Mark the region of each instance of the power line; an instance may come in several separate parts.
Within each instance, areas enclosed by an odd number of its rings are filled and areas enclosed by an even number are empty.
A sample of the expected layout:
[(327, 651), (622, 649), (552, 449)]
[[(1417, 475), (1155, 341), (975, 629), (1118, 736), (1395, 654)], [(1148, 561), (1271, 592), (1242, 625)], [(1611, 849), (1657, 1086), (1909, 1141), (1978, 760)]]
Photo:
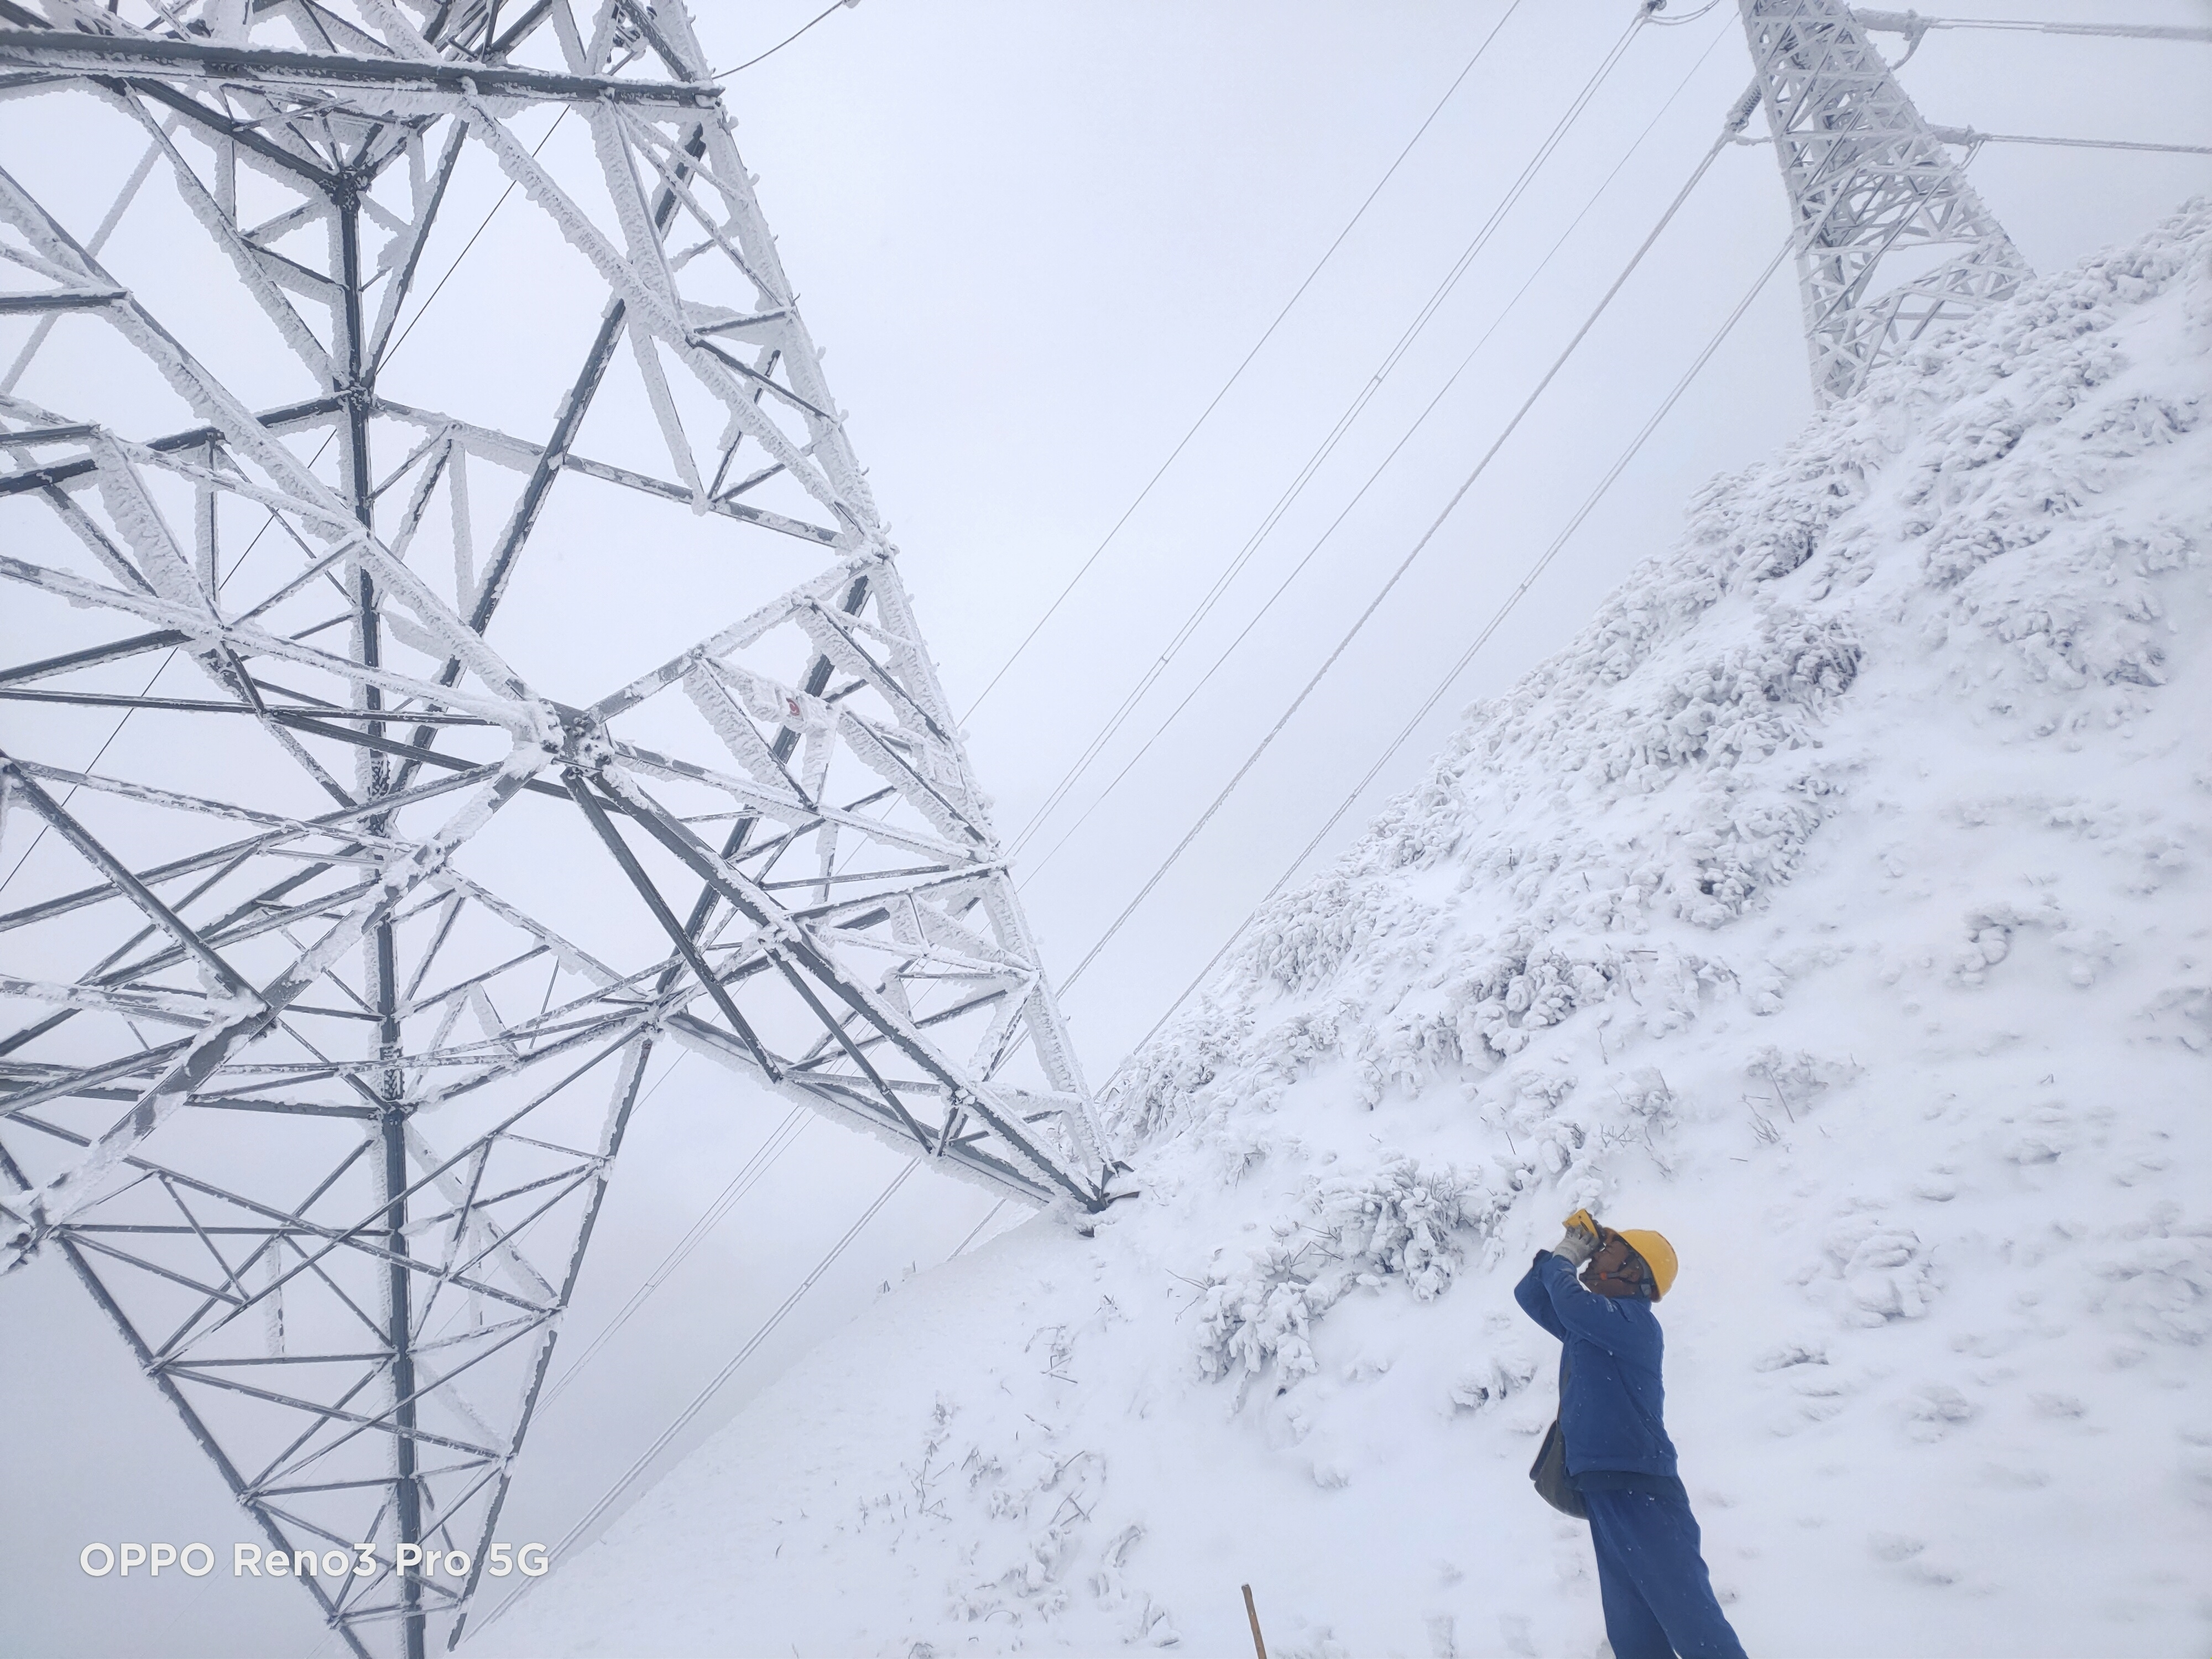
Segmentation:
[(1522, 0), (1513, 0), (1375, 186), (1230, 376), (1095, 549), (963, 713), (962, 719), (970, 718), (1024, 653), (1194, 437), (1331, 259), (1519, 8)]
[[(1010, 853), (1018, 854), (1024, 850), (1042, 828), (1044, 823), (1062, 804), (1103, 751), (1105, 747), (1134, 714), (1136, 708), (1181, 650), (1219, 602), (1228, 586), (1239, 574), (1256, 552), (1259, 545), (1302, 492), (1319, 466), (1334, 449), (1352, 422), (1364, 407), (1367, 401), (1379, 386), (1382, 379), (1391, 371), (1413, 336), (1426, 321), (1429, 316), (1464, 268), (1463, 262), (1430, 304), (1383, 365), (1363, 388), (1352, 406), (1340, 420), (1336, 427), (1296, 477), (1235, 558), (1183, 623), (1165, 647), (1098, 732), (1095, 734), (1067, 770), (1056, 783), (1044, 800), (1031, 814), (1029, 820), (1013, 839), (1009, 848)], [(1991, 135), (1977, 133), (1972, 128), (1963, 129), (1936, 129), (1937, 135), (1949, 142), (1977, 147), (1984, 142), (2010, 142), (2058, 145), (2072, 145), (2083, 148), (2127, 149), (2185, 154), (2212, 154), (2212, 147), (2160, 144), (2111, 140), (2073, 140), (2039, 137), (2022, 135)], [(1221, 659), (1217, 659), (1198, 683), (1147, 739), (1139, 750), (1082, 813), (1074, 824), (1063, 833), (1042, 858), (1031, 866), (1024, 880), (1024, 884), (1071, 839), (1144, 756), (1164, 732), (1188, 707), (1199, 689), (1209, 681), (1220, 665)], [(1715, 9), (1711, 3), (1685, 17), (1672, 19), (1660, 19), (1654, 15), (1653, 8), (1647, 7), (1640, 10), (1637, 17), (1632, 23), (1628, 33), (1632, 35), (1638, 24), (1648, 21), (1667, 23), (1674, 27), (1693, 22)], [(1223, 656), (1224, 659), (1236, 649), (1249, 634), (1253, 627), (1273, 606), (1288, 584), (1287, 580), (1279, 586), (1252, 619), (1237, 636)], [(1525, 186), (1529, 178), (1525, 172), (1519, 184), (1498, 210), (1502, 213), (1517, 198), (1519, 189)], [(1314, 555), (1310, 550), (1308, 554), (1291, 573), (1293, 580)], [(2107, 32), (2094, 26), (2081, 26), (2074, 32), (2083, 33)], [(1340, 514), (1338, 519), (1324, 534), (1323, 540), (1342, 522), (1343, 515)], [(1628, 35), (1625, 34), (1620, 44), (1615, 46), (1615, 55), (1625, 46)], [(1368, 485), (1363, 485), (1359, 493), (1353, 497), (1354, 504), (1365, 492)], [(1044, 624), (1042, 618), (1029, 637), (1033, 639), (1036, 632)], [(1003, 666), (999, 676), (995, 676), (991, 684), (994, 687), (1006, 670)], [(1763, 143), (1766, 140), (1753, 141), (1743, 139), (1739, 135), (1735, 143)], [(1385, 457), (1384, 466), (1399, 451), (1394, 447), (1390, 457)], [(1610, 67), (1610, 61), (1601, 70), (1597, 79), (1602, 79), (1606, 69)], [(1052, 610), (1057, 610), (1060, 600), (1055, 599)], [(1068, 590), (1063, 590), (1060, 599), (1065, 599)], [(2212, 31), (2204, 31), (2208, 38), (2212, 38)], [(1539, 162), (1542, 158), (1547, 152), (1540, 152)], [(1083, 572), (1079, 570), (1076, 580), (1079, 580)], [(1083, 569), (1087, 570), (1091, 562), (1087, 562)], [(1486, 238), (1490, 228), (1486, 227), (1484, 234)], [(1421, 419), (1425, 420), (1428, 412), (1425, 410)], [(1421, 422), (1418, 420), (1415, 424), (1417, 429)], [(1463, 258), (1472, 258), (1472, 248), (1469, 254)], [(1073, 581), (1069, 585), (1070, 591), (1074, 585)], [(1011, 658), (1006, 666), (1012, 665)], [(1590, 89), (1585, 89), (1585, 98)], [(1098, 556), (1094, 552), (1093, 562)], [(987, 695), (991, 687), (986, 686)], [(1047, 618), (1053, 613), (1048, 610)], [(1554, 142), (1559, 135), (1555, 131)], [(1115, 529), (1121, 527), (1118, 522)], [(1025, 638), (1024, 647), (1029, 643)], [(1374, 481), (1371, 476), (1368, 484)], [(1124, 514), (1124, 522), (1128, 515)]]
[(956, 1259), (965, 1253), (976, 1239), (1011, 1200), (1002, 1196), (977, 1224), (948, 1257), (948, 1261)]
[[(539, 1417), (679, 1268), (744, 1197), (763, 1179), (815, 1119), (806, 1109), (794, 1106), (708, 1206), (687, 1233), (640, 1285), (623, 1305), (555, 1382), (549, 1385), (535, 1410)], [(655, 1091), (674, 1071), (672, 1065), (654, 1086)], [(653, 1091), (638, 1102), (641, 1109)]]
[[(753, 1334), (744, 1345), (646, 1452), (551, 1550), (550, 1558), (558, 1560), (697, 1414), (838, 1258), (923, 1160), (908, 1161), (779, 1308)], [(964, 1254), (1011, 1200), (1000, 1198), (946, 1258), (949, 1262)], [(532, 1579), (517, 1587), (484, 1621), (486, 1629), (520, 1598), (536, 1581)], [(582, 1368), (580, 1358), (562, 1382)]]
[(730, 70), (720, 72), (708, 78), (714, 81), (724, 80), (766, 60), (795, 41), (840, 9), (848, 9), (857, 5), (860, 0), (834, 0), (832, 4), (792, 34), (757, 56)]
[(1592, 329), (1728, 143), (1749, 108), (1741, 101), (1726, 125), (1611, 286), (1417, 542), (1281, 715), (1182, 838), (1061, 985), (1063, 993), (1075, 983), (1193, 843), (1269, 748), (1419, 556)]
[[(516, 188), (516, 181), (510, 179), (504, 190), (401, 332), (380, 355), (376, 368), (380, 374), (430, 307)], [(541, 152), (564, 120), (570, 106), (564, 105), (531, 152), (533, 158)]]
[(1115, 736), (1255, 555), (1264, 540), (1331, 455), (1443, 304), (1620, 61), (1646, 14), (1639, 10), (1472, 240), (1310, 457), (1261, 523), (1102, 728), (1093, 738), (1012, 842), (1009, 854), (1018, 854)]
[[(757, 1329), (738, 1351), (643, 1453), (562, 1538), (549, 1554), (556, 1562), (600, 1520), (628, 1489), (692, 1421), (830, 1268), (924, 1160), (917, 1158), (908, 1162), (776, 1310)], [(488, 1628), (539, 1580), (526, 1579), (487, 1617), (482, 1628)]]
[(1539, 559), (1530, 568), (1446, 674), (1353, 789), (1301, 852), (1291, 870), (1303, 864), (1408, 739), (1589, 515), (1719, 348), (1795, 245), (1786, 240), (1728, 315), (1695, 360)]
[(1140, 747), (1054, 845), (1041, 857), (1031, 861), (1017, 887), (1024, 887), (1066, 845), (1129, 775), (1241, 647), (1338, 531), (1447, 396), (1560, 252), (1694, 78), (1729, 31), (1725, 28), (1714, 38), (1671, 94), (1626, 151), (1413, 423), (1265, 602)]
[(1129, 1053), (1131, 1057), (1143, 1050), (1212, 971), (1297, 872), (1410, 738), (1597, 505), (1722, 344), (1789, 253), (1794, 243), (1786, 241), (1738, 302), (1681, 378), (1555, 538), (1406, 724), (1245, 918)]

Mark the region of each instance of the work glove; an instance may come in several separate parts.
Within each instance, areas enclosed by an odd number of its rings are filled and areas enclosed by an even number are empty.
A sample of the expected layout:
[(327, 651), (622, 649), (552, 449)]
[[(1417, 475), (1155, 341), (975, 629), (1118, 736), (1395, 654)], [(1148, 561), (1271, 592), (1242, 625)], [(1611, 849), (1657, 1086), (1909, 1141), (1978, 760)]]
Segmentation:
[(1561, 1240), (1552, 1248), (1551, 1253), (1560, 1256), (1577, 1270), (1595, 1254), (1601, 1243), (1599, 1229), (1585, 1211), (1579, 1210), (1568, 1218)]

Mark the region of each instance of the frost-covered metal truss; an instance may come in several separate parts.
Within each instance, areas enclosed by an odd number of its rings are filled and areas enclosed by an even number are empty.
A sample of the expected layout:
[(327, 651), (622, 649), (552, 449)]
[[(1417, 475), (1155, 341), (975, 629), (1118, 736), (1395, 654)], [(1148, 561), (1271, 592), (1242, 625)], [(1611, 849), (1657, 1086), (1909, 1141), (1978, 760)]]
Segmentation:
[[(374, 1548), (374, 1574), (301, 1577), (351, 1650), (415, 1654), (459, 1637), (615, 1157), (654, 1057), (689, 1049), (734, 1073), (731, 1110), (787, 1097), (1007, 1195), (1098, 1205), (1104, 1176), (1090, 1099), (872, 498), (681, 5), (414, 0), (0, 0), (0, 118), (16, 138), (0, 156), (0, 1245), (13, 1265), (44, 1251), (66, 1257), (275, 1549)], [(462, 1577), (393, 1571), (406, 1543), (471, 1557)], [(454, 264), (512, 189), (486, 248)], [(424, 310), (427, 271), (457, 291)]]
[(1867, 36), (1867, 27), (1839, 0), (1739, 0), (1765, 110), (1790, 204), (1814, 387), (1823, 405), (1854, 392), (1869, 371), (1936, 327), (2011, 292), (2030, 271), (2009, 238), (1967, 181), (1961, 164), (1928, 126)]

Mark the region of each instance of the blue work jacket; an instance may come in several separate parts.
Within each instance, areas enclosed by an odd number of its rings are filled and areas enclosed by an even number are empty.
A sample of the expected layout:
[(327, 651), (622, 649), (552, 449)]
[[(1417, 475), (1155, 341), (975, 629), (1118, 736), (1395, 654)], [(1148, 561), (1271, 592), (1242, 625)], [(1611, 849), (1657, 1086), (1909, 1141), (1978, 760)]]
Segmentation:
[(1516, 1299), (1530, 1317), (1563, 1343), (1560, 1419), (1570, 1476), (1595, 1471), (1618, 1471), (1656, 1476), (1677, 1474), (1676, 1451), (1663, 1425), (1662, 1332), (1649, 1303), (1644, 1299), (1605, 1297), (1583, 1287), (1567, 1260), (1547, 1251), (1540, 1255), (1514, 1290)]

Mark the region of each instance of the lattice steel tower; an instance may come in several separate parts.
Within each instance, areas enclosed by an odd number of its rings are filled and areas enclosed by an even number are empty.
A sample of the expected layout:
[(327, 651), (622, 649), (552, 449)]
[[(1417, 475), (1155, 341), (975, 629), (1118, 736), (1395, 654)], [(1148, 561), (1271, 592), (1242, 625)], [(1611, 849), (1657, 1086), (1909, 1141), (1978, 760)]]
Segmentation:
[[(616, 1153), (653, 1055), (680, 1044), (734, 1072), (733, 1112), (785, 1096), (1006, 1194), (1099, 1204), (1103, 1175), (1091, 1103), (873, 501), (681, 4), (509, 0), (0, 0), (0, 873), (17, 871), (0, 921), (0, 1238), (7, 1258), (65, 1257), (275, 1548), (375, 1547), (375, 1573), (301, 1579), (356, 1654), (458, 1639)], [(465, 1553), (465, 1574), (394, 1574), (399, 1545)], [(483, 250), (453, 262), (501, 179), (518, 192)], [(456, 291), (423, 311), (422, 277), (445, 266)]]
[(1823, 405), (1856, 392), (1869, 371), (1937, 326), (2010, 293), (2030, 271), (2007, 234), (1968, 183), (1960, 163), (1929, 129), (1843, 0), (1739, 0), (1765, 110), (1791, 210), (1814, 395)]

